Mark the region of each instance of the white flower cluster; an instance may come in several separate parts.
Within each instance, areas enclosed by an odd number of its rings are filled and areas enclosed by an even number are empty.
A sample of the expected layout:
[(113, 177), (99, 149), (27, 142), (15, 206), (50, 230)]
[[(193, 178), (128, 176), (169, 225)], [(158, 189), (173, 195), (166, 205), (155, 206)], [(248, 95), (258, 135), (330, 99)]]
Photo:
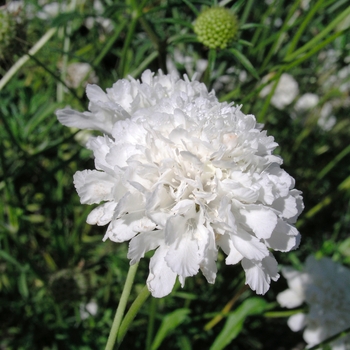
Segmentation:
[(270, 281), (279, 279), (277, 263), (270, 250), (289, 251), (299, 246), (300, 234), (293, 225), (303, 208), (301, 192), (294, 188), (294, 179), (280, 168), (281, 158), (272, 154), (278, 143), (256, 124), (255, 116), (242, 114), (239, 107), (217, 101), (214, 92), (208, 92), (205, 85), (196, 81), (182, 80), (173, 75), (154, 74), (147, 70), (142, 75), (141, 82), (132, 78), (117, 81), (106, 93), (96, 85), (87, 85), (87, 95), (90, 101), (89, 112), (82, 113), (69, 109), (57, 110), (58, 121), (67, 126), (101, 131), (104, 135), (89, 139), (87, 146), (94, 153), (96, 170), (78, 171), (74, 177), (74, 183), (83, 204), (103, 203), (91, 212), (87, 219), (88, 224), (108, 225), (104, 240), (109, 239), (116, 242), (130, 241), (128, 256), (133, 265), (150, 250), (156, 250), (150, 261), (150, 272), (146, 284), (154, 297), (163, 297), (171, 292), (177, 276), (183, 286), (186, 277), (193, 276), (201, 270), (209, 283), (214, 283), (217, 270), (216, 261), (219, 247), (227, 254), (226, 265), (241, 262), (246, 274), (246, 283), (260, 295), (269, 289)]
[[(289, 308), (297, 307), (306, 302), (308, 309), (307, 313), (297, 313), (289, 318), (288, 324), (291, 329), (296, 332), (306, 327), (303, 334), (305, 340), (309, 346), (313, 346), (344, 330), (350, 326), (350, 270), (328, 258), (323, 258), (317, 261), (313, 256), (309, 256), (306, 262), (304, 270), (300, 272), (289, 267), (282, 270), (282, 274), (287, 280), (289, 288), (276, 297), (281, 306)], [(333, 350), (346, 350), (350, 349), (350, 335), (331, 341), (330, 345)]]

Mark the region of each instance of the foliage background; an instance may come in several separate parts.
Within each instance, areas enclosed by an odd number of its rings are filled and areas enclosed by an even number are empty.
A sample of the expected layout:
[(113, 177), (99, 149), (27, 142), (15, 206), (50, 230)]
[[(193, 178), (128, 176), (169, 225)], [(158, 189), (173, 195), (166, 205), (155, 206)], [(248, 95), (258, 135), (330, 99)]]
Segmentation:
[[(350, 266), (350, 121), (349, 117), (350, 99), (350, 10), (346, 0), (291, 1), (281, 0), (260, 1), (254, 0), (223, 1), (219, 4), (236, 12), (241, 28), (231, 46), (219, 52), (208, 51), (193, 34), (193, 22), (202, 7), (217, 5), (215, 1), (173, 0), (120, 0), (56, 2), (34, 1), (27, 0), (12, 15), (13, 25), (8, 42), (0, 41), (0, 78), (4, 81), (12, 66), (44, 37), (43, 45), (0, 87), (0, 277), (1, 349), (99, 349), (104, 347), (128, 269), (127, 245), (101, 241), (106, 228), (89, 226), (84, 222), (91, 207), (81, 205), (72, 183), (72, 177), (76, 170), (94, 168), (90, 153), (82, 146), (87, 134), (64, 127), (58, 123), (54, 111), (68, 105), (84, 112), (88, 103), (84, 91), (85, 81), (97, 82), (105, 90), (117, 80), (130, 75), (136, 78), (146, 69), (167, 71), (170, 67), (190, 76), (199, 69), (198, 78), (215, 90), (220, 100), (243, 104), (243, 112), (255, 115), (280, 145), (277, 151), (284, 159), (284, 169), (296, 179), (296, 187), (304, 192), (305, 209), (297, 225), (303, 236), (300, 248), (294, 252), (275, 255), (280, 264), (300, 268), (307, 255), (328, 256)], [(258, 297), (244, 287), (244, 275), (240, 266), (225, 266), (222, 253), (218, 259), (219, 273), (215, 284), (210, 286), (200, 274), (188, 280), (184, 289), (179, 288), (162, 300), (148, 299), (133, 324), (123, 343), (124, 349), (207, 349), (213, 344), (213, 349), (303, 349), (305, 345), (301, 333), (292, 333), (286, 323), (287, 313), (276, 304), (276, 295), (287, 287), (282, 276), (264, 297)], [(279, 110), (270, 102), (282, 73), (289, 73), (298, 83), (298, 94), (290, 104)], [(130, 302), (143, 287), (148, 273), (148, 257), (140, 263)], [(296, 109), (296, 101), (306, 92), (320, 96), (317, 105), (301, 112)], [(73, 78), (68, 68), (71, 63), (89, 63), (93, 76), (88, 72), (74, 87), (71, 82), (78, 73), (73, 68)], [(327, 129), (320, 118), (326, 105), (335, 124)], [(274, 88), (264, 97), (259, 96), (267, 75)], [(99, 306), (96, 315), (83, 314), (85, 306), (92, 301)]]

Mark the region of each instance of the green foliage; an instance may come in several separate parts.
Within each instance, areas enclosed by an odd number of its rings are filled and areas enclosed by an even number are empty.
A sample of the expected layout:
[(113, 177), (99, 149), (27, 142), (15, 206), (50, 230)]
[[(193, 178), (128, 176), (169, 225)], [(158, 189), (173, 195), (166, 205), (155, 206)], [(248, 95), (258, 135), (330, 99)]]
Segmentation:
[(165, 337), (167, 337), (171, 332), (182, 324), (185, 320), (190, 311), (189, 309), (178, 309), (166, 315), (163, 320), (159, 329), (154, 338), (154, 340), (151, 346), (151, 350), (155, 350), (158, 349)]
[(265, 309), (267, 304), (265, 300), (261, 298), (256, 297), (245, 300), (234, 312), (230, 313), (221, 332), (219, 334), (212, 345), (210, 349), (213, 350), (219, 350), (223, 349), (229, 345), (238, 335), (241, 331), (243, 327), (245, 319), (250, 315), (254, 315), (261, 314)]
[[(225, 50), (207, 50), (197, 39), (192, 25), (202, 9), (216, 5), (218, 1), (198, 0), (100, 1), (100, 8), (95, 8), (92, 0), (66, 1), (66, 9), (44, 19), (37, 17), (45, 8), (36, 1), (26, 0), (23, 8), (13, 14), (18, 32), (0, 63), (0, 226), (0, 304), (2, 337), (0, 347), (6, 349), (99, 349), (104, 348), (128, 270), (127, 245), (101, 241), (106, 227), (88, 226), (85, 221), (91, 207), (81, 205), (72, 182), (72, 176), (78, 170), (94, 168), (90, 153), (82, 146), (90, 134), (60, 126), (53, 111), (68, 105), (78, 110), (86, 110), (85, 83), (97, 83), (105, 90), (117, 80), (130, 75), (136, 78), (146, 69), (167, 71), (173, 69), (190, 77), (197, 71), (197, 78), (214, 88), (220, 100), (242, 104), (243, 112), (254, 114), (281, 146), (276, 150), (283, 157), (285, 169), (295, 177), (298, 189), (303, 190), (306, 209), (297, 225), (303, 236), (300, 249), (290, 254), (276, 254), (279, 263), (299, 267), (308, 255), (329, 256), (346, 265), (350, 266), (350, 242), (348, 237), (350, 224), (350, 121), (349, 116), (350, 70), (349, 23), (350, 9), (346, 1), (317, 0), (305, 8), (301, 1), (276, 0), (270, 5), (258, 0), (225, 1), (225, 7), (237, 15), (240, 30)], [(262, 316), (280, 291), (286, 288), (285, 280), (274, 282), (264, 298), (253, 297), (251, 292), (239, 292), (244, 277), (240, 266), (226, 266), (220, 252), (216, 284), (210, 285), (199, 275), (187, 280), (183, 291), (178, 285), (171, 295), (154, 303), (148, 298), (123, 339), (122, 348), (143, 349), (147, 341), (148, 349), (206, 349), (212, 344), (212, 349), (254, 349), (292, 347), (303, 341), (299, 333), (292, 333), (282, 318), (266, 318)], [(297, 81), (299, 90), (294, 100), (280, 110), (273, 103), (273, 96), (284, 73), (290, 74)], [(148, 273), (148, 255), (140, 263), (128, 306), (142, 290)], [(318, 103), (309, 109), (298, 110), (296, 101), (307, 92), (319, 96)], [(72, 76), (69, 68), (72, 63), (88, 63), (90, 68), (78, 78), (77, 70)], [(96, 314), (82, 314), (90, 300), (99, 306)], [(44, 38), (40, 45), (25, 61), (20, 58)], [(212, 327), (205, 328), (205, 324), (219, 316), (220, 320)], [(228, 312), (222, 312), (231, 299), (236, 301)], [(269, 85), (271, 90), (262, 98), (262, 90)], [(13, 66), (12, 77), (4, 79)]]

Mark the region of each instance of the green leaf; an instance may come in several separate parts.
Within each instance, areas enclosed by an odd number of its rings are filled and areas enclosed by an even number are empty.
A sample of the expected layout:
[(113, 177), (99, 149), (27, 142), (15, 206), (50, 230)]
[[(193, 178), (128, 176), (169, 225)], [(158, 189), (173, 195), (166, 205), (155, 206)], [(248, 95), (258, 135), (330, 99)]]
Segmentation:
[(323, 38), (325, 38), (329, 37), (330, 32), (334, 29), (336, 34), (339, 33), (340, 35), (343, 30), (343, 27), (339, 28), (338, 27), (341, 22), (349, 16), (350, 12), (350, 7), (348, 7), (345, 11), (341, 12), (333, 21), (318, 34), (299, 49), (292, 51), (288, 54), (286, 56), (284, 60), (284, 61), (289, 62), (293, 61), (299, 56), (303, 53), (308, 51), (315, 47), (318, 43), (320, 43)]
[(219, 350), (223, 349), (230, 344), (232, 340), (236, 338), (242, 329), (245, 320), (247, 316), (257, 314), (261, 314), (266, 309), (267, 303), (263, 298), (256, 297), (245, 300), (233, 313), (230, 313), (222, 330), (215, 340), (210, 349), (213, 350)]
[(182, 323), (184, 322), (186, 318), (190, 311), (189, 309), (179, 309), (165, 316), (159, 329), (152, 344), (151, 349), (151, 350), (155, 350), (158, 349), (164, 339), (176, 328)]
[(239, 41), (238, 39), (238, 43), (246, 46), (252, 47), (253, 46), (252, 43), (245, 40), (240, 39)]
[(22, 296), (22, 297), (27, 298), (29, 295), (28, 287), (27, 285), (26, 274), (23, 272), (22, 272), (19, 277), (18, 281), (18, 285), (19, 291)]
[(7, 261), (8, 262), (14, 265), (21, 270), (23, 269), (22, 265), (15, 259), (9, 254), (5, 251), (4, 250), (0, 250), (0, 257)]
[(192, 348), (190, 339), (186, 336), (181, 336), (180, 338), (179, 336), (178, 345), (179, 343), (179, 348), (183, 350), (192, 350)]
[(247, 58), (247, 57), (237, 50), (233, 48), (231, 48), (227, 50), (232, 53), (243, 66), (257, 79), (259, 80), (260, 79), (258, 74), (257, 72), (251, 63)]
[(240, 30), (243, 30), (253, 28), (268, 28), (268, 26), (264, 24), (254, 23), (247, 23), (245, 24), (241, 26), (240, 25)]
[(195, 5), (193, 5), (190, 1), (186, 0), (183, 0), (183, 1), (193, 12), (197, 17), (199, 14), (199, 12)]

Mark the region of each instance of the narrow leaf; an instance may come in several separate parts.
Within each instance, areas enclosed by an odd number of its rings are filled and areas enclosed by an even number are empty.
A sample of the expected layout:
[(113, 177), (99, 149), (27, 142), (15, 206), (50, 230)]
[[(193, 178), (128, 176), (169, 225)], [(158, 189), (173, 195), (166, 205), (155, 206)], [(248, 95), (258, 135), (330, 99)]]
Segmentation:
[(260, 79), (258, 74), (257, 72), (251, 63), (247, 58), (247, 57), (237, 50), (233, 48), (230, 48), (229, 50), (237, 59), (255, 78), (259, 80)]
[(18, 280), (18, 285), (19, 291), (23, 298), (27, 298), (29, 294), (27, 283), (26, 276), (24, 272), (22, 272)]
[(223, 349), (230, 344), (232, 340), (236, 338), (242, 329), (245, 320), (247, 316), (256, 314), (260, 314), (266, 309), (267, 303), (263, 298), (255, 297), (246, 300), (228, 317), (224, 327), (212, 345), (210, 350), (219, 350)]
[(158, 349), (164, 339), (177, 327), (182, 323), (184, 322), (187, 316), (190, 311), (189, 309), (179, 309), (165, 316), (159, 329), (152, 344), (151, 349), (151, 350), (155, 350)]

